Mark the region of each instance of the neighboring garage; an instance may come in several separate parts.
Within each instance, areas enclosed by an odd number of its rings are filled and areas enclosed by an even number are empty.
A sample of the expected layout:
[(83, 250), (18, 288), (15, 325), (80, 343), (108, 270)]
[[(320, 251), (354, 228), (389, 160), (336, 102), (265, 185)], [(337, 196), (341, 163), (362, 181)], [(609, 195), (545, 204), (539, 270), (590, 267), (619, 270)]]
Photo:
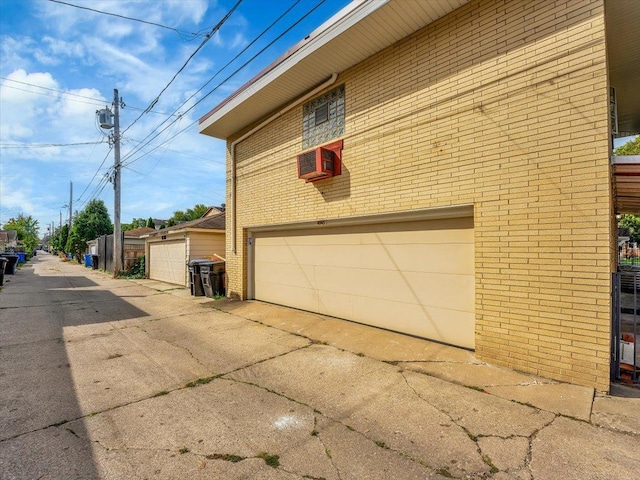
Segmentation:
[(357, 218), (351, 224), (332, 226), (332, 221), (314, 228), (269, 229), (264, 227), (251, 230), (253, 249), (253, 295), (256, 299), (337, 317), (469, 348), (475, 348), (475, 282), (473, 217), (403, 220), (391, 217), (379, 223), (358, 224)]
[(145, 252), (146, 258), (146, 275), (152, 279), (188, 287), (188, 261), (195, 259), (225, 258), (225, 213), (220, 208), (210, 207), (202, 218), (187, 222), (156, 231), (146, 236)]
[(149, 248), (149, 278), (175, 284), (185, 285), (187, 280), (186, 247), (186, 239), (163, 242), (150, 243)]

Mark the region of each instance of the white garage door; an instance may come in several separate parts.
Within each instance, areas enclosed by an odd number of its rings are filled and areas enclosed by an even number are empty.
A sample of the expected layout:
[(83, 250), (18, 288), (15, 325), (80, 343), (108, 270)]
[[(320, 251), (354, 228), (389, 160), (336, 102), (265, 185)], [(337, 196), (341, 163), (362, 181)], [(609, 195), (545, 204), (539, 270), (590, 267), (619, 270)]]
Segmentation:
[(186, 245), (185, 240), (179, 240), (181, 241), (150, 243), (149, 277), (156, 280), (186, 286), (187, 278), (186, 253)]
[(254, 295), (256, 299), (337, 317), (469, 348), (474, 348), (475, 313), (474, 234), (472, 217), (382, 224), (288, 231), (254, 233)]

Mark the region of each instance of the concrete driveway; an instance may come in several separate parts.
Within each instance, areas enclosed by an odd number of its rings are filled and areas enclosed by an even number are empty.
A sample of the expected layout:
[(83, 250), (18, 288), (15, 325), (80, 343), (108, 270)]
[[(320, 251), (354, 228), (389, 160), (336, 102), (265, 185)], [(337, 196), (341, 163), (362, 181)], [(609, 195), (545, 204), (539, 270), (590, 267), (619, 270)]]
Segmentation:
[(257, 302), (233, 302), (191, 297), (187, 289), (147, 280), (114, 280), (108, 275), (42, 253), (6, 281), (0, 296), (0, 479), (360, 479), (492, 478), (499, 479), (636, 479), (640, 470), (640, 399), (598, 395), (591, 389), (554, 382), (479, 363), (471, 352), (347, 322)]

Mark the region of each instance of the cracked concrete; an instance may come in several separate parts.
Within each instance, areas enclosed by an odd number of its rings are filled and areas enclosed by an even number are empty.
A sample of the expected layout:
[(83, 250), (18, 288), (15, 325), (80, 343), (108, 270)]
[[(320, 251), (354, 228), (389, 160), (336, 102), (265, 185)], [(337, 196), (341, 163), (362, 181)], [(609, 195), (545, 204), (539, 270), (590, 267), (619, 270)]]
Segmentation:
[(634, 478), (640, 466), (637, 453), (640, 440), (635, 414), (639, 400), (598, 396), (593, 402), (593, 391), (499, 368), (476, 361), (472, 352), (347, 322), (256, 302), (216, 302), (190, 297), (188, 290), (150, 281), (125, 281), (47, 256), (34, 259), (1, 292), (0, 378), (8, 387), (0, 391), (0, 469), (3, 479), (107, 479), (136, 478), (314, 479), (318, 480), (459, 478), (474, 479)]

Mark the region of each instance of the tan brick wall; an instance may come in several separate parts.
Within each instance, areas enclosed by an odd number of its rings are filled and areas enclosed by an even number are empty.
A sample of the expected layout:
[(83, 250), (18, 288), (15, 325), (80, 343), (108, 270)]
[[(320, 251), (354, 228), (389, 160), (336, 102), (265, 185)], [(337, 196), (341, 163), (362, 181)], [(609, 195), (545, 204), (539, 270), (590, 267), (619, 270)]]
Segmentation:
[(346, 114), (342, 176), (312, 185), (297, 179), (296, 155), (301, 152), (302, 107), (297, 107), (237, 146), (237, 255), (231, 254), (230, 235), (227, 235), (227, 266), (231, 292), (243, 298), (246, 294), (246, 226), (261, 225), (471, 203), (475, 205), (476, 264), (476, 352), (479, 359), (527, 372), (607, 390), (609, 365), (611, 225), (607, 90), (603, 8), (601, 0), (533, 1), (474, 1), (342, 74), (337, 81), (346, 85)]

